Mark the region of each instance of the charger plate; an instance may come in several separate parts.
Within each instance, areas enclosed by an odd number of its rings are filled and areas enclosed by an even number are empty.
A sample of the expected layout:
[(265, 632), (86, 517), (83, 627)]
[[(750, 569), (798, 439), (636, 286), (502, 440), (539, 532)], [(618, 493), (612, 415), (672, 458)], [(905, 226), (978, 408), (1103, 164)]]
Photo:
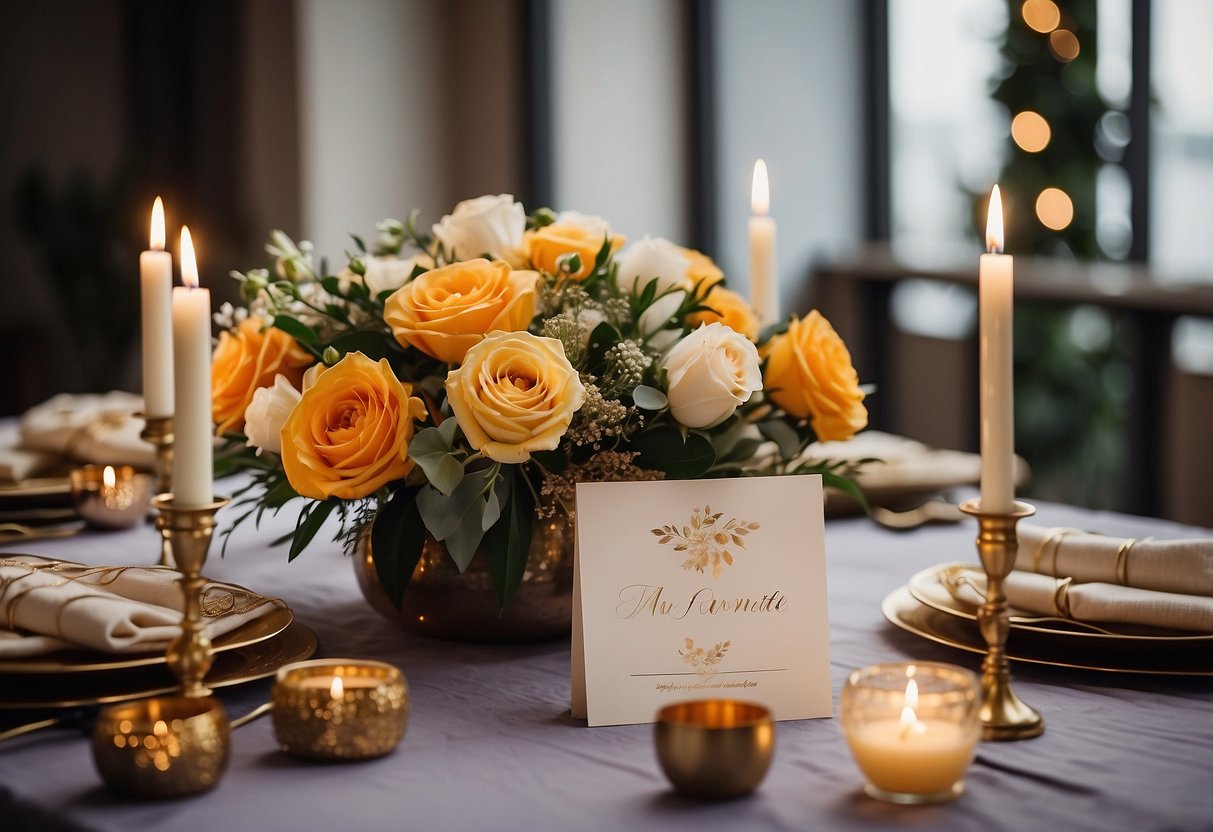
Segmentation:
[[(1146, 641), (1153, 644), (1174, 642), (1207, 645), (1206, 649), (1213, 651), (1213, 634), (1191, 633), (1138, 625), (1101, 622), (1097, 625), (1059, 617), (1039, 616), (1029, 612), (1018, 611), (1011, 608), (1009, 620), (1012, 631), (1021, 631), (1052, 637), (1060, 646), (1074, 640), (1073, 645), (1077, 650), (1087, 645), (1078, 643), (1093, 639), (1131, 649)], [(947, 588), (948, 581), (963, 580), (968, 576), (985, 579), (980, 565), (966, 563), (945, 563), (925, 569), (910, 578), (907, 587), (916, 600), (942, 612), (972, 621), (976, 620), (975, 610), (954, 597)]]
[[(1012, 630), (1007, 642), (1007, 656), (1013, 660), (1050, 666), (1109, 672), (1177, 676), (1213, 676), (1213, 652), (1204, 640), (1161, 640), (1147, 638), (1130, 640), (1064, 639), (1071, 633), (1037, 632), (1021, 628)], [(973, 619), (955, 615), (922, 603), (917, 600), (906, 585), (887, 595), (881, 605), (881, 611), (889, 622), (902, 629), (935, 642), (972, 653), (985, 654), (986, 646)]]
[[(180, 685), (166, 667), (125, 669), (106, 674), (83, 674), (76, 676), (51, 675), (23, 677), (19, 680), (0, 680), (0, 710), (60, 709), (112, 703), (175, 692)], [(310, 658), (318, 649), (318, 639), (313, 631), (299, 622), (293, 622), (279, 634), (269, 639), (232, 649), (218, 656), (204, 682), (214, 690), (272, 676), (281, 666)]]

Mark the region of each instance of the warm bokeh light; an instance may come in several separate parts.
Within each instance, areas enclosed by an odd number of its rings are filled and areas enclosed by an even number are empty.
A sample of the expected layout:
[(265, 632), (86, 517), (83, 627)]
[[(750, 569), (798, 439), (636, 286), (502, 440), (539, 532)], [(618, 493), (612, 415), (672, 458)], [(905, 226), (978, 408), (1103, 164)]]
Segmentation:
[(764, 160), (759, 159), (755, 162), (752, 184), (752, 194), (751, 199), (753, 214), (764, 216), (769, 213), (769, 185), (767, 169)]
[(1062, 190), (1050, 187), (1043, 190), (1037, 198), (1035, 207), (1037, 216), (1041, 223), (1048, 228), (1055, 231), (1060, 231), (1069, 226), (1073, 219), (1074, 210), (1071, 198)]
[(196, 259), (191, 237), (188, 227), (184, 225), (181, 230), (180, 247), (180, 266), (183, 285), (193, 288), (199, 287), (199, 280)]
[(102, 478), (103, 487), (107, 489), (111, 489), (115, 488), (116, 482), (116, 473), (114, 467), (110, 465), (106, 465), (103, 469)]
[(986, 240), (987, 250), (992, 253), (1001, 253), (1004, 247), (1004, 228), (1001, 195), (999, 187), (996, 183), (993, 187), (988, 207), (986, 234)]
[(1060, 11), (1054, 0), (1026, 0), (1022, 6), (1021, 13), (1026, 24), (1035, 31), (1046, 34), (1054, 30), (1060, 23)]
[(344, 689), (344, 685), (342, 677), (338, 675), (333, 678), (330, 688), (330, 697), (333, 699), (339, 699), (343, 697)]
[(1042, 151), (1049, 143), (1051, 139), (1051, 130), (1047, 121), (1039, 114), (1033, 111), (1024, 111), (1017, 114), (1012, 121), (1011, 126), (1012, 137), (1016, 144), (1023, 150), (1030, 153), (1036, 153)]
[(1080, 44), (1076, 36), (1071, 31), (1064, 29), (1057, 29), (1049, 34), (1049, 46), (1055, 58), (1062, 62), (1070, 62), (1077, 58), (1080, 53)]
[(150, 250), (161, 251), (165, 249), (166, 241), (166, 224), (162, 198), (158, 195), (155, 199), (152, 211), (150, 229)]

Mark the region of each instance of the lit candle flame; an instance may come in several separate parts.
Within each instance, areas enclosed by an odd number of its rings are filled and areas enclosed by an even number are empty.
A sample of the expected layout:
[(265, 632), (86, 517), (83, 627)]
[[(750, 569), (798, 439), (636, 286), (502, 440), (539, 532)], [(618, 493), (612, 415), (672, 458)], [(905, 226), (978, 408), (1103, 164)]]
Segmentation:
[(188, 226), (183, 226), (181, 230), (180, 252), (181, 272), (183, 285), (190, 288), (197, 288), (199, 284), (198, 272), (194, 249)]
[(161, 197), (157, 196), (154, 202), (151, 218), (150, 233), (150, 249), (156, 251), (164, 251), (166, 244), (166, 227), (163, 203)]
[(993, 186), (989, 204), (986, 231), (986, 240), (987, 250), (991, 253), (1002, 253), (1004, 246), (1004, 228), (1001, 195), (997, 184)]
[(926, 729), (925, 725), (917, 718), (916, 711), (919, 695), (917, 682), (910, 678), (907, 684), (904, 696), (904, 703), (900, 718), (901, 729), (900, 734), (903, 739), (911, 735), (918, 735), (924, 733)]
[(115, 470), (112, 465), (107, 465), (103, 468), (102, 477), (102, 482), (105, 489), (113, 489), (116, 484), (116, 475)]
[(330, 697), (333, 699), (338, 699), (343, 697), (344, 689), (344, 684), (341, 676), (335, 676), (330, 687)]
[(755, 162), (752, 184), (751, 202), (752, 206), (752, 214), (764, 216), (769, 213), (770, 194), (767, 168), (764, 160), (760, 159)]

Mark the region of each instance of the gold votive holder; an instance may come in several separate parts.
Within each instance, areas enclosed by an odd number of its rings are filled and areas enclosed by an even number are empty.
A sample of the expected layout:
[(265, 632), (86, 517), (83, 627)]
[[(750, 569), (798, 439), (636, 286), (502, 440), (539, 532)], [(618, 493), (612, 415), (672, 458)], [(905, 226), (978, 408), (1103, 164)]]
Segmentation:
[(71, 470), (69, 478), (71, 495), (76, 511), (89, 526), (102, 529), (120, 529), (132, 527), (146, 515), (153, 485), (152, 476), (138, 472), (130, 465), (86, 465)]
[(109, 706), (102, 711), (94, 725), (92, 743), (95, 765), (103, 780), (111, 789), (126, 796), (151, 799), (181, 797), (207, 791), (219, 782), (228, 760), (230, 728), (225, 711), (214, 698), (161, 697)]
[(658, 712), (655, 730), (657, 754), (662, 770), (678, 792), (691, 798), (715, 800), (741, 797), (754, 791), (765, 777), (773, 756), (775, 744), (774, 721), (770, 710), (762, 705), (734, 700), (711, 699), (676, 703), (664, 707)]
[(405, 735), (410, 712), (410, 700), (406, 680), (398, 668), (386, 663), (368, 660), (322, 659), (295, 663), (279, 669), (272, 690), (272, 715), (276, 738), (283, 751), (306, 760), (339, 761), (366, 759), (386, 755), (398, 745)]
[(866, 780), (864, 791), (873, 798), (900, 804), (934, 803), (954, 799), (964, 792), (964, 778), (981, 735), (979, 684), (977, 676), (964, 668), (940, 663), (879, 664), (852, 672), (845, 683), (840, 700), (840, 725), (856, 761)]

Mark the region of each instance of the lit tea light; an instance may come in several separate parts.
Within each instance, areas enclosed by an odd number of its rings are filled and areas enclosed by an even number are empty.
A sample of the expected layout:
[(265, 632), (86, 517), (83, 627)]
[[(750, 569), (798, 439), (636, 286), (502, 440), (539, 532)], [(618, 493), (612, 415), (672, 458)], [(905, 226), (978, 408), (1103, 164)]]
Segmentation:
[(980, 733), (978, 685), (975, 675), (964, 669), (942, 664), (925, 663), (906, 665), (881, 665), (853, 672), (844, 687), (840, 706), (841, 722), (854, 758), (867, 780), (865, 790), (871, 797), (901, 803), (921, 803), (952, 799), (963, 792), (963, 777), (972, 759)]
[(355, 660), (314, 660), (289, 665), (279, 670), (272, 693), (275, 734), (283, 750), (295, 756), (319, 760), (353, 760), (381, 756), (392, 751), (405, 735), (410, 708), (407, 685), (398, 668), (382, 662)]

